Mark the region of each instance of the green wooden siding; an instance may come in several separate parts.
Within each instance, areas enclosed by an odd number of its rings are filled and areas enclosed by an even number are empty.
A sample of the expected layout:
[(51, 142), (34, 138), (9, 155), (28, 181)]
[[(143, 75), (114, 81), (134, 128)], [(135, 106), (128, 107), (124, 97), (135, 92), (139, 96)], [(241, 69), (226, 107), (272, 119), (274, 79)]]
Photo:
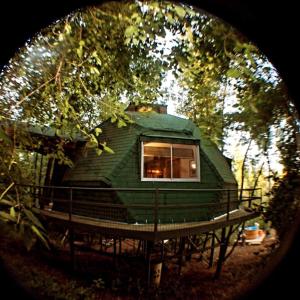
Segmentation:
[[(122, 128), (118, 128), (108, 120), (101, 125), (102, 133), (99, 137), (101, 141), (106, 142), (109, 147), (113, 149), (114, 154), (104, 153), (99, 157), (94, 150), (90, 149), (77, 160), (74, 167), (65, 174), (63, 184), (70, 186), (103, 186), (119, 188), (160, 188), (207, 189), (231, 187), (237, 188), (236, 182), (226, 160), (214, 144), (202, 137), (200, 132), (191, 121), (173, 116), (154, 113), (129, 113), (135, 123)], [(166, 140), (179, 142), (180, 140), (198, 144), (200, 152), (200, 182), (177, 182), (141, 181), (141, 141), (144, 137)], [(129, 205), (140, 204), (154, 204), (155, 198), (153, 192), (121, 192), (77, 191), (74, 195), (74, 212), (87, 216), (109, 219), (133, 223), (153, 223), (153, 209), (130, 208), (126, 209), (106, 208), (100, 203), (109, 203)], [(221, 209), (212, 208), (160, 208), (158, 218), (161, 223), (174, 223), (178, 222), (207, 220), (226, 211), (226, 207)], [(177, 205), (207, 203), (218, 203), (224, 200), (222, 193), (215, 192), (159, 192), (159, 205)], [(68, 210), (67, 205), (63, 203), (55, 203), (56, 208), (60, 210)], [(83, 202), (76, 205), (76, 200)]]
[[(119, 170), (119, 176), (115, 178), (114, 186), (119, 187), (124, 187), (133, 188), (137, 187), (146, 188), (167, 188), (198, 189), (221, 188), (222, 184), (219, 179), (213, 168), (209, 165), (208, 160), (204, 153), (201, 151), (200, 156), (201, 182), (177, 182), (141, 181), (140, 170), (140, 155), (133, 155), (127, 159), (125, 164)], [(168, 205), (209, 203), (218, 202), (219, 197), (219, 193), (215, 192), (164, 192), (159, 192), (159, 204)], [(207, 220), (211, 218), (213, 209), (195, 208), (186, 209), (182, 208), (160, 208), (158, 218), (161, 223), (172, 223), (188, 221), (192, 221)], [(154, 192), (117, 192), (122, 202), (128, 204), (144, 204), (155, 203), (155, 197)], [(136, 222), (140, 223), (153, 222), (153, 210), (149, 210), (131, 209), (130, 214)], [(138, 153), (139, 145), (137, 141), (131, 152)]]

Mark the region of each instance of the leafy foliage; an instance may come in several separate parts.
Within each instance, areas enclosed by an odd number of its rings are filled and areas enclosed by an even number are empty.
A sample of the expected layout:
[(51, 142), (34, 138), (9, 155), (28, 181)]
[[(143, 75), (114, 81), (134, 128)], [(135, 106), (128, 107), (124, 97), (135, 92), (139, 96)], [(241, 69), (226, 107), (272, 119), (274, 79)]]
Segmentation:
[[(1, 189), (0, 202), (0, 221), (12, 225), (22, 238), (26, 247), (29, 252), (32, 247), (38, 238), (49, 250), (49, 246), (46, 234), (46, 231), (36, 214), (38, 215), (39, 211), (34, 208), (32, 204), (32, 200), (31, 196), (24, 192), (20, 191), (18, 186), (17, 188), (12, 182), (3, 192)], [(11, 192), (11, 188), (15, 188), (14, 192)]]
[[(5, 188), (11, 184), (32, 180), (32, 174), (26, 172), (25, 150), (38, 151), (72, 167), (72, 162), (65, 151), (67, 143), (79, 137), (87, 141), (86, 146), (94, 148), (99, 155), (104, 151), (113, 152), (105, 141), (100, 140), (101, 131), (95, 126), (108, 118), (120, 128), (132, 120), (123, 112), (128, 103), (141, 103), (163, 102), (173, 97), (171, 87), (164, 88), (168, 75), (172, 74), (179, 91), (176, 96), (180, 103), (178, 111), (194, 121), (222, 150), (230, 130), (244, 130), (260, 148), (263, 154), (267, 155), (273, 138), (271, 133), (273, 129), (282, 130), (286, 121), (293, 136), (298, 130), (296, 111), (281, 79), (266, 57), (248, 40), (228, 25), (200, 11), (196, 11), (187, 6), (157, 1), (120, 2), (113, 2), (77, 11), (56, 22), (38, 34), (21, 49), (2, 72), (0, 80), (0, 125), (15, 121), (22, 126), (7, 126), (13, 129), (10, 135), (4, 127), (0, 127), (1, 152), (7, 154), (0, 157), (0, 170)], [(28, 132), (28, 125), (38, 125), (41, 131), (51, 128), (55, 133), (55, 145), (46, 149), (42, 141), (33, 139)], [(293, 151), (295, 143), (293, 138), (287, 147), (279, 147), (287, 172), (291, 172), (290, 164), (296, 160)], [(16, 213), (30, 219), (24, 210), (16, 211), (15, 204), (11, 203), (9, 212), (5, 211), (3, 218), (11, 222)], [(37, 237), (37, 223), (30, 229)]]
[[(1, 74), (0, 87), (1, 126), (0, 131), (1, 152), (7, 154), (0, 157), (3, 188), (12, 184), (16, 187), (15, 183), (33, 183), (33, 176), (26, 171), (28, 166), (24, 157), (27, 150), (36, 151), (47, 155), (48, 160), (53, 158), (61, 163), (71, 166), (72, 162), (65, 151), (65, 144), (79, 136), (86, 140), (86, 147), (94, 147), (99, 155), (103, 150), (113, 153), (106, 142), (101, 141), (99, 129), (93, 129), (100, 122), (109, 118), (120, 127), (131, 121), (123, 110), (129, 102), (152, 102), (164, 98), (161, 83), (165, 75), (165, 71), (175, 60), (164, 53), (166, 29), (175, 32), (183, 29), (179, 21), (186, 17), (188, 8), (154, 2), (145, 4), (140, 2), (126, 3), (111, 2), (98, 7), (92, 7), (74, 12), (64, 19), (53, 24), (38, 34), (19, 51)], [(10, 203), (8, 210), (1, 211), (2, 219), (17, 225), (23, 232), (23, 225), (44, 242), (41, 228), (36, 222), (34, 215), (29, 213), (29, 209), (34, 210), (32, 201), (27, 205), (24, 193), (16, 188), (16, 202)], [(51, 147), (44, 145), (42, 140), (34, 139), (28, 132), (31, 125), (37, 125), (41, 132), (52, 129), (55, 133)], [(182, 45), (177, 45), (177, 50)], [(29, 219), (29, 223), (24, 222)]]
[(272, 199), (270, 202), (264, 217), (266, 221), (271, 221), (272, 225), (277, 231), (279, 235), (280, 239), (284, 238), (285, 234), (290, 230), (294, 223), (295, 218), (296, 214), (300, 207), (299, 190), (299, 174), (293, 173), (287, 173), (284, 177), (280, 179), (278, 177), (273, 188), (271, 192)]
[(285, 167), (285, 172), (283, 178), (275, 177), (275, 183), (271, 191), (271, 200), (264, 216), (267, 221), (271, 221), (273, 225), (282, 239), (293, 224), (297, 212), (300, 208), (300, 192), (299, 188), (300, 176), (300, 162), (299, 149), (297, 149), (295, 132), (293, 128), (295, 125), (293, 118), (289, 118), (279, 133), (280, 136), (279, 145), (282, 155), (282, 162)]

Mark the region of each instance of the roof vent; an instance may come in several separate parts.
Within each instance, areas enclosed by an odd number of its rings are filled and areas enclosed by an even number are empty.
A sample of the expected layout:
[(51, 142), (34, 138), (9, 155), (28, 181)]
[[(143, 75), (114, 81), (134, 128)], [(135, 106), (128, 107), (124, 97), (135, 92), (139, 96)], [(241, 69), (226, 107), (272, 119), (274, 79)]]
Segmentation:
[(154, 111), (161, 114), (167, 114), (167, 105), (161, 104), (139, 104), (137, 105), (133, 103), (130, 103), (128, 107), (127, 106), (126, 111), (135, 112), (147, 112)]

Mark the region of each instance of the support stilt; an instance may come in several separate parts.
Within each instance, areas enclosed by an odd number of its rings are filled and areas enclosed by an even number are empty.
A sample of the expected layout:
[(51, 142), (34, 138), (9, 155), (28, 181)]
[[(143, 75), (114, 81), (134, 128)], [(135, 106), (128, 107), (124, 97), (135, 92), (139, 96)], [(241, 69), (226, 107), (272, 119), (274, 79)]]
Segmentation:
[(188, 241), (187, 248), (186, 261), (190, 261), (191, 260), (193, 248), (194, 248), (192, 242), (191, 244), (190, 238)]
[(202, 261), (203, 257), (203, 254), (206, 248), (207, 243), (209, 239), (209, 233), (206, 233), (202, 248), (200, 251), (200, 254), (199, 261)]
[(69, 229), (69, 239), (70, 253), (71, 263), (71, 267), (74, 272), (75, 269), (75, 255), (74, 238), (74, 230), (72, 226)]
[(174, 253), (178, 252), (177, 251), (177, 238), (175, 238), (174, 247)]
[(153, 247), (153, 242), (149, 241), (145, 241), (146, 254), (147, 272), (147, 288), (149, 289), (151, 285), (151, 254)]
[(163, 263), (164, 257), (164, 242), (162, 239), (161, 243), (161, 247), (160, 251), (161, 253), (160, 252), (161, 256), (161, 260)]
[(226, 227), (222, 228), (222, 229), (220, 245), (219, 257), (218, 259), (217, 266), (214, 278), (217, 279), (220, 277), (221, 272), (224, 260), (226, 253), (228, 243), (228, 239), (226, 237)]
[(211, 241), (210, 255), (209, 262), (209, 268), (212, 268), (214, 259), (215, 242), (215, 231), (213, 231)]
[(140, 252), (141, 246), (142, 241), (140, 240), (139, 239), (138, 248), (137, 246), (136, 256), (138, 256)]
[(123, 254), (122, 253), (122, 240), (123, 239), (119, 238), (119, 255)]
[(116, 242), (116, 238), (113, 238), (113, 260), (115, 267), (116, 265), (116, 255), (117, 249)]
[(181, 237), (183, 238), (180, 238), (179, 248), (179, 252), (178, 267), (178, 273), (180, 276), (182, 267), (184, 253), (185, 247), (186, 238), (185, 237)]
[(100, 250), (102, 253), (103, 249), (103, 239), (101, 235), (100, 240)]

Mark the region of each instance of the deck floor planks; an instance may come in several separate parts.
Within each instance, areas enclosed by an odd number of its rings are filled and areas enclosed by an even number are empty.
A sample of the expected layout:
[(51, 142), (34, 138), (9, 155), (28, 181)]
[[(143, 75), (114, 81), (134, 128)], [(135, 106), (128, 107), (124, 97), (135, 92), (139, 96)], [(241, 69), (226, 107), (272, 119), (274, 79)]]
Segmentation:
[(77, 215), (72, 215), (71, 220), (68, 213), (51, 210), (40, 210), (41, 214), (46, 218), (55, 220), (72, 226), (79, 229), (89, 229), (105, 235), (115, 236), (128, 238), (152, 240), (160, 240), (203, 233), (222, 228), (249, 220), (259, 216), (259, 213), (254, 211), (247, 211), (242, 208), (230, 213), (228, 221), (226, 215), (215, 220), (209, 221), (192, 222), (168, 224), (157, 224), (157, 231), (154, 230), (154, 224), (130, 224), (86, 217)]

